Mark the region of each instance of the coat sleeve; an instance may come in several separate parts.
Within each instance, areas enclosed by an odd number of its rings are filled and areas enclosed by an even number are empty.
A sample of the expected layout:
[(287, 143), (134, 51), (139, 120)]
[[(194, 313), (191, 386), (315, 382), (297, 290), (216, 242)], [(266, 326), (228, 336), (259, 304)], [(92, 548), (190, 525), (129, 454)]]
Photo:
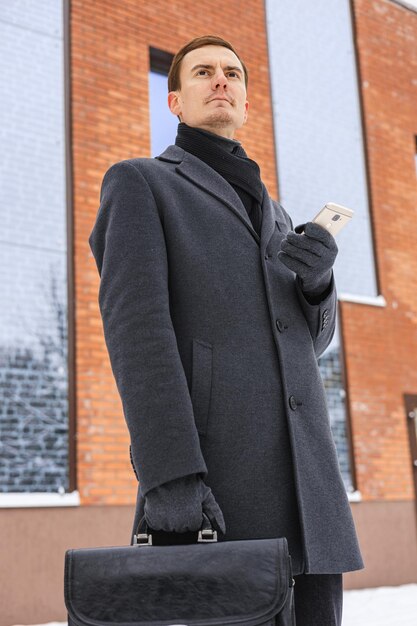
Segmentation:
[[(295, 287), (299, 301), (309, 328), (313, 343), (316, 356), (318, 358), (322, 355), (334, 336), (335, 330), (337, 310), (337, 293), (333, 270), (330, 284), (320, 297), (312, 298), (303, 292), (298, 274), (295, 277)], [(293, 222), (291, 218), (280, 203), (279, 206), (291, 230), (294, 230)]]
[(330, 293), (316, 304), (312, 304), (307, 298), (302, 290), (298, 276), (295, 279), (295, 286), (301, 306), (312, 336), (315, 353), (317, 358), (321, 356), (331, 341), (334, 335), (335, 329), (337, 309), (337, 295), (333, 271), (330, 285), (326, 292)]
[(207, 474), (207, 469), (200, 447), (189, 391), (169, 310), (168, 264), (163, 227), (152, 191), (141, 171), (128, 161), (121, 161), (111, 166), (105, 174), (102, 182), (99, 207), (94, 226), (88, 241), (95, 259), (100, 278), (98, 298), (106, 345), (131, 439), (131, 452), (143, 495), (153, 488), (171, 480), (193, 473)]

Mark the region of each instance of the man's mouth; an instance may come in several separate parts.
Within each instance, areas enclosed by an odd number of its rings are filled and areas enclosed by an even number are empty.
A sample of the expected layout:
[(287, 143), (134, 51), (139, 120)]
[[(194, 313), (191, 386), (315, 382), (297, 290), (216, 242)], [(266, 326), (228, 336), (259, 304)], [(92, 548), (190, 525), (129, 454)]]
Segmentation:
[(214, 98), (209, 102), (214, 101), (222, 101), (230, 103), (230, 101), (225, 98)]

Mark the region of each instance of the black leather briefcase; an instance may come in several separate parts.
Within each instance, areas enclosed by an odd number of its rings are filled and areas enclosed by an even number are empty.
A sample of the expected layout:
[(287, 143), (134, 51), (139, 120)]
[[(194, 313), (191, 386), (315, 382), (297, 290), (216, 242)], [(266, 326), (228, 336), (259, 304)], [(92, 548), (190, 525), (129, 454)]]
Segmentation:
[(64, 587), (69, 626), (180, 626), (295, 626), (294, 594), (291, 561), (286, 538), (259, 539), (217, 542), (217, 532), (211, 528), (206, 514), (196, 543), (185, 545), (153, 545), (151, 532), (139, 533), (144, 517), (140, 521), (133, 545), (125, 546), (72, 549), (65, 552)]

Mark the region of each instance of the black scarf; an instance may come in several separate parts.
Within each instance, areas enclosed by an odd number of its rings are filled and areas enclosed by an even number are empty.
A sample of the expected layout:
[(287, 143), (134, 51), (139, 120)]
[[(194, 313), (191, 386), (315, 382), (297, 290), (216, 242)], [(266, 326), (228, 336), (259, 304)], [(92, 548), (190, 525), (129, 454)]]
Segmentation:
[(179, 122), (175, 144), (199, 158), (225, 178), (238, 194), (246, 210), (256, 232), (260, 235), (262, 216), (261, 203), (262, 205), (263, 190), (260, 175), (260, 169), (257, 163), (248, 157), (239, 141), (220, 136), (200, 128), (189, 126), (183, 122)]

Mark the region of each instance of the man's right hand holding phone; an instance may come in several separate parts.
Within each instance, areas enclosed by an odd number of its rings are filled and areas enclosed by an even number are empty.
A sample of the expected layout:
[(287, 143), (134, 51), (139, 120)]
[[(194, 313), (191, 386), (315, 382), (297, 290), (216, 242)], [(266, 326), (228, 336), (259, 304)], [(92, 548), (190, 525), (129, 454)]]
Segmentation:
[(285, 265), (299, 276), (303, 292), (314, 298), (322, 295), (330, 285), (332, 277), (332, 268), (338, 252), (336, 241), (329, 231), (313, 222), (297, 225), (293, 231), (289, 231), (281, 243), (281, 249), (278, 253), (278, 257)]

